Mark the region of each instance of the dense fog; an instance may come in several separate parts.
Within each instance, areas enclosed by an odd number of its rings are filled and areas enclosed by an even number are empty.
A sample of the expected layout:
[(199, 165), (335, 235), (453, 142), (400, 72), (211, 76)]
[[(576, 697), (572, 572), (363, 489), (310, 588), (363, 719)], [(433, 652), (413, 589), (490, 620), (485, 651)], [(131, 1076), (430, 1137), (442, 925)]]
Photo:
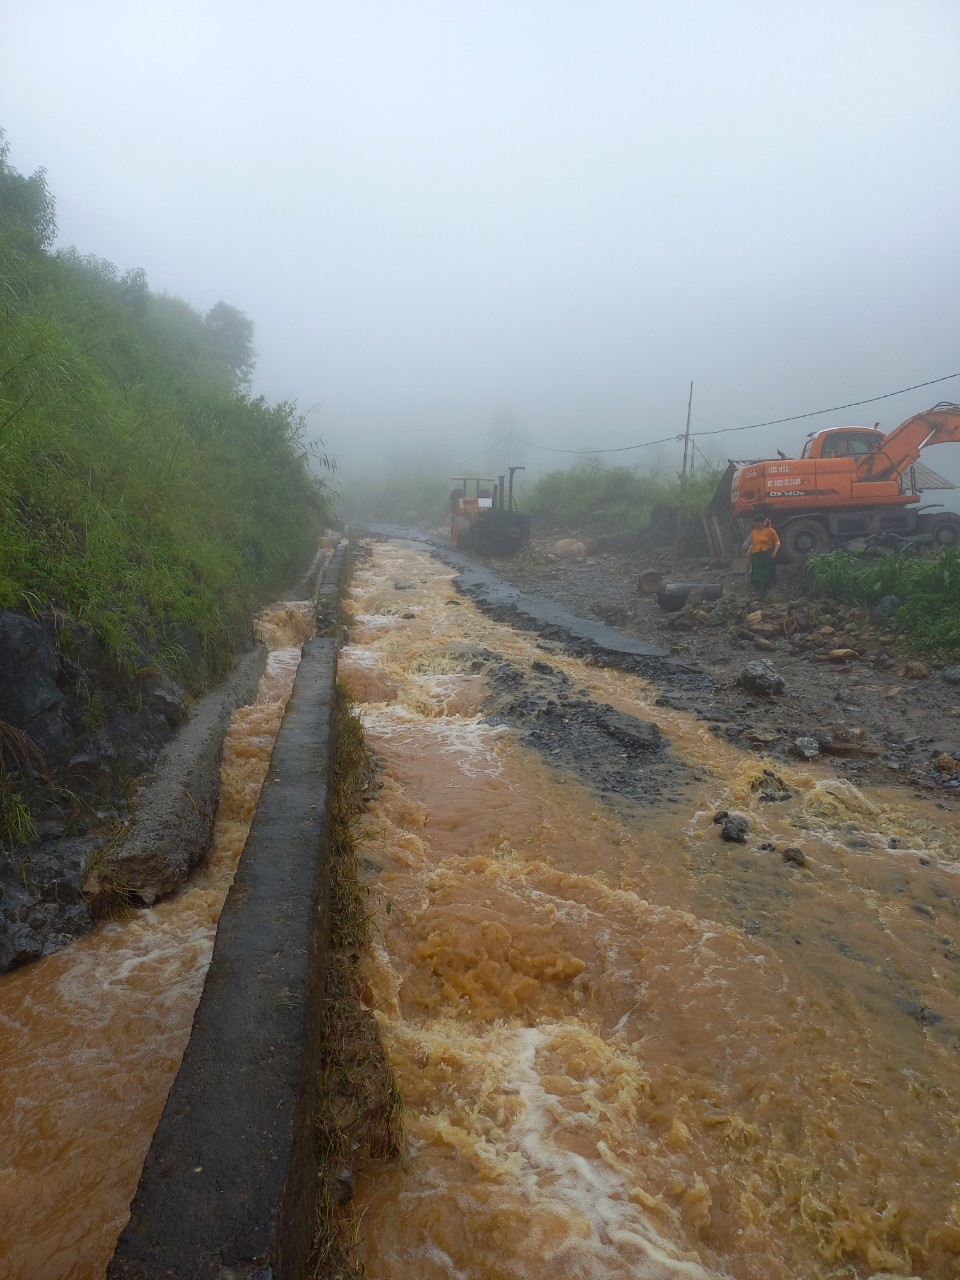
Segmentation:
[[(556, 449), (617, 449), (682, 433), (693, 379), (693, 431), (715, 431), (859, 400), (959, 372), (957, 101), (954, 84), (960, 13), (948, 0), (765, 4), (745, 0), (585, 5), (566, 0), (320, 4), (188, 3), (48, 0), (7, 6), (3, 117), (15, 166), (27, 173), (43, 165), (58, 206), (59, 242), (145, 272), (150, 283), (205, 310), (224, 298), (256, 323), (254, 393), (299, 402), (313, 430), (350, 471), (362, 465), (448, 467), (512, 436), (480, 458), (501, 471), (509, 456), (541, 469), (571, 461)], [(809, 429), (852, 422), (889, 426), (942, 399), (960, 400), (960, 378), (872, 404), (759, 431), (699, 439), (710, 458), (798, 450)], [(675, 445), (611, 454), (612, 461), (676, 468)], [(960, 480), (960, 463), (946, 445), (927, 460)]]

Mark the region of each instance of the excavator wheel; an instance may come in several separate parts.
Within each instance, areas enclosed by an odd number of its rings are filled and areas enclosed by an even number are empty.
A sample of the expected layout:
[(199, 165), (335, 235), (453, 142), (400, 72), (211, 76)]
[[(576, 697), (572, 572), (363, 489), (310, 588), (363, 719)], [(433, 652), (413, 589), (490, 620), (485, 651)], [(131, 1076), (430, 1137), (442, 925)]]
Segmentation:
[(819, 521), (811, 519), (797, 519), (789, 522), (781, 531), (781, 558), (786, 563), (794, 563), (801, 562), (811, 555), (826, 551), (829, 546), (829, 537), (825, 528)]
[(946, 514), (941, 516), (933, 516), (924, 521), (923, 532), (929, 535), (938, 548), (951, 548), (960, 546), (960, 517)]
[(452, 550), (464, 550), (472, 544), (472, 527), (469, 519), (462, 515), (457, 515), (452, 519), (450, 537), (450, 545)]

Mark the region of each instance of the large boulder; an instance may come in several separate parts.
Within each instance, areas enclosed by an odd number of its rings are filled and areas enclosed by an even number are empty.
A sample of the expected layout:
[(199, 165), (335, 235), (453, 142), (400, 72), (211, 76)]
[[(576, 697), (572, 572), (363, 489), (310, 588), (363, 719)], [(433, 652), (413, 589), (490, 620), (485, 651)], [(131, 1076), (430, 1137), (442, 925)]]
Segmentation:
[(756, 660), (746, 664), (737, 680), (737, 684), (749, 692), (768, 698), (771, 698), (783, 692), (786, 683), (784, 679), (768, 661)]

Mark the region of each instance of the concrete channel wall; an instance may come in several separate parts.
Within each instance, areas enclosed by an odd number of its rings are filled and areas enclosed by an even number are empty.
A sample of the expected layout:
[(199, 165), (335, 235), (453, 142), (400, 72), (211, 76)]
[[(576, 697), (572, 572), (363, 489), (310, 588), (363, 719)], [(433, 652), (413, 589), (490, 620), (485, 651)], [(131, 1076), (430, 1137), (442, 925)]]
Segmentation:
[(337, 637), (334, 622), (346, 547), (342, 542), (325, 569), (317, 595), (318, 619), (333, 633), (307, 642), (277, 740), (258, 809), (220, 919), (214, 951), (189, 1042), (146, 1161), (128, 1223), (106, 1274), (113, 1280), (303, 1280), (313, 1239), (317, 1176), (313, 1122), (316, 1111), (316, 993), (322, 991), (324, 958), (328, 933), (327, 798), (334, 732)]

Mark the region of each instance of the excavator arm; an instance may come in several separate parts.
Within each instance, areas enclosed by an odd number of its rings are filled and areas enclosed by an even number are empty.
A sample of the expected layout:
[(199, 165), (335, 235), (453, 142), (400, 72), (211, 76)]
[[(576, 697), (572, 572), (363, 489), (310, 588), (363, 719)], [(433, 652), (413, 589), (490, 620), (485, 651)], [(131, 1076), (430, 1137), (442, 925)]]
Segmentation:
[(856, 466), (858, 481), (874, 481), (896, 479), (917, 460), (923, 449), (936, 444), (960, 441), (960, 405), (944, 402), (927, 411), (915, 415), (903, 422), (881, 440), (877, 450), (858, 458)]

